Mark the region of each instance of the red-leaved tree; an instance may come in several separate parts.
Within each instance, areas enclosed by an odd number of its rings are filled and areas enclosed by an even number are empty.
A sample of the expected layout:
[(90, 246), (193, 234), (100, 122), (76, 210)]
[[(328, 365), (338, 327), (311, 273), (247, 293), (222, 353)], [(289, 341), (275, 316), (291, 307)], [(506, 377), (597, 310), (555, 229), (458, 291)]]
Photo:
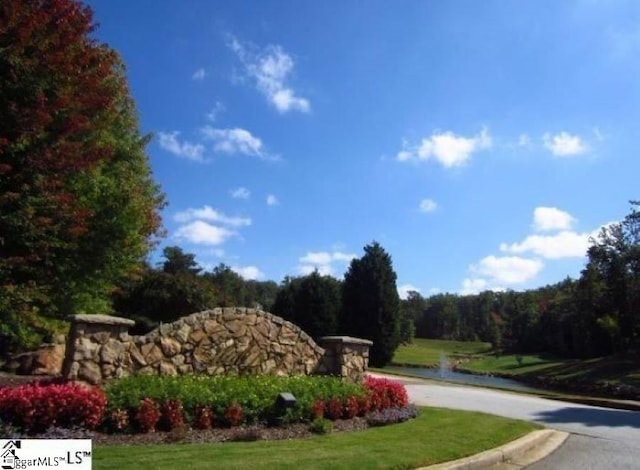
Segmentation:
[(117, 53), (92, 37), (94, 26), (91, 10), (76, 0), (1, 0), (0, 5), (0, 351), (28, 346), (52, 327), (46, 319), (81, 312), (105, 312), (109, 310), (109, 294), (116, 282), (133, 271), (148, 251), (161, 226), (159, 211), (164, 203), (163, 195), (152, 179), (145, 148), (148, 138), (140, 134), (134, 106), (127, 88), (123, 65)]

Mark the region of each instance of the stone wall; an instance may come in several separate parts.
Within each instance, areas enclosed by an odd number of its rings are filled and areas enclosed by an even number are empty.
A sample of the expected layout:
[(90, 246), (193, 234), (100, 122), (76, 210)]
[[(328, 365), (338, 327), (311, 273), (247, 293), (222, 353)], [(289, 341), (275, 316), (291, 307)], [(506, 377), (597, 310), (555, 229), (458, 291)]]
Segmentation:
[(67, 344), (62, 375), (67, 378), (97, 384), (114, 377), (120, 377), (134, 373), (169, 375), (198, 373), (215, 374), (268, 374), (285, 375), (318, 373), (338, 375), (353, 380), (361, 380), (368, 363), (368, 348), (371, 343), (363, 340), (352, 347), (345, 346), (352, 338), (340, 341), (331, 336), (320, 348), (308, 335), (295, 325), (267, 312), (245, 308), (218, 308), (193, 314), (172, 323), (162, 325), (145, 336), (130, 336), (126, 331), (134, 324), (131, 320), (103, 315), (77, 315), (73, 317)]
[(325, 350), (325, 354), (323, 358), (323, 370), (330, 374), (344, 377), (352, 381), (357, 382), (364, 380), (364, 376), (368, 366), (369, 350), (373, 343), (368, 340), (346, 336), (326, 336), (319, 339), (320, 344)]

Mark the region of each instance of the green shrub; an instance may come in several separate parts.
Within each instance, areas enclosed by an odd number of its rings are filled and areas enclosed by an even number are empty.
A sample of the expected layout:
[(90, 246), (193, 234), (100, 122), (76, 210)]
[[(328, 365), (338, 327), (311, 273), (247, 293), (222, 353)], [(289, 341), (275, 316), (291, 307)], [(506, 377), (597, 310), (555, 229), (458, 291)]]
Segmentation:
[(316, 434), (329, 434), (333, 429), (333, 422), (330, 420), (322, 418), (317, 418), (312, 421), (310, 427), (310, 431)]
[[(328, 401), (332, 399), (344, 403), (351, 397), (364, 398), (367, 392), (363, 385), (345, 382), (335, 377), (305, 376), (280, 377), (272, 376), (208, 376), (202, 375), (180, 376), (160, 376), (140, 375), (123, 378), (109, 383), (105, 388), (108, 401), (108, 411), (129, 410), (131, 417), (135, 415), (142, 400), (151, 399), (160, 406), (172, 400), (181, 403), (188, 423), (198, 427), (207, 427), (206, 419), (202, 417), (202, 410), (207, 407), (207, 415), (223, 418), (232, 404), (236, 403), (242, 411), (242, 423), (270, 422), (280, 417), (280, 422), (295, 422), (313, 419), (312, 407), (317, 400)], [(276, 409), (276, 398), (280, 392), (291, 392), (296, 399), (296, 405), (284, 411)]]

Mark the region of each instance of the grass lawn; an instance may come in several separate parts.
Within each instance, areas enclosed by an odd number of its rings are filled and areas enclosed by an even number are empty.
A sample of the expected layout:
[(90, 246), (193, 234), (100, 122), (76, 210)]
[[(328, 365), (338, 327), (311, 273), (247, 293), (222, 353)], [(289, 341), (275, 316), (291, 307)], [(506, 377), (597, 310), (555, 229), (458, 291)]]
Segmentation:
[(542, 355), (521, 355), (522, 360), (519, 364), (516, 355), (510, 355), (497, 356), (493, 355), (487, 355), (483, 357), (463, 364), (462, 368), (469, 371), (479, 373), (497, 373), (514, 376), (527, 374), (538, 375), (542, 375), (547, 370), (564, 364), (568, 361)]
[(631, 354), (624, 354), (584, 360), (570, 359), (559, 359), (541, 355), (524, 355), (520, 366), (515, 355), (505, 355), (498, 358), (488, 355), (482, 359), (474, 360), (464, 364), (463, 368), (471, 372), (486, 373), (497, 373), (516, 376), (531, 375), (554, 378), (564, 380), (572, 380), (586, 382), (606, 381), (614, 383), (620, 383), (635, 386), (640, 386), (640, 362)]
[(441, 354), (445, 353), (450, 358), (471, 357), (471, 360), (457, 367), (461, 370), (476, 373), (498, 374), (515, 378), (529, 376), (544, 377), (566, 381), (589, 383), (604, 381), (640, 387), (640, 363), (633, 354), (624, 354), (584, 360), (574, 359), (563, 359), (547, 355), (522, 355), (522, 362), (518, 363), (516, 355), (508, 354), (497, 357), (491, 352), (489, 343), (451, 341), (416, 338), (412, 344), (400, 346), (394, 355), (393, 364), (435, 367), (439, 366)]
[(441, 354), (444, 353), (449, 357), (476, 355), (487, 353), (491, 348), (490, 343), (478, 342), (467, 342), (440, 340), (419, 338), (415, 338), (412, 344), (399, 346), (393, 358), (393, 363), (398, 364), (408, 364), (429, 367), (439, 366)]
[(113, 446), (95, 447), (93, 451), (93, 464), (95, 469), (172, 469), (176, 468), (193, 469), (217, 468), (234, 469), (258, 468), (299, 469), (356, 469), (411, 468), (452, 460), (471, 455), (501, 445), (524, 435), (538, 427), (530, 423), (477, 413), (435, 408), (422, 408), (418, 418), (404, 423), (357, 432), (331, 434), (302, 440), (249, 442), (216, 444), (177, 444), (138, 446)]

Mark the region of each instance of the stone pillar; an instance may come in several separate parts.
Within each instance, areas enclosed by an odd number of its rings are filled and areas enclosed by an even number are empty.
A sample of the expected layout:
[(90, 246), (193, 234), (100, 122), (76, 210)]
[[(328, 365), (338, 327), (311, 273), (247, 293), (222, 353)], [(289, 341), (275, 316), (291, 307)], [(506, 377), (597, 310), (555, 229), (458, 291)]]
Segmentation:
[(361, 382), (364, 378), (368, 366), (369, 350), (373, 343), (369, 340), (345, 336), (327, 336), (319, 338), (319, 345), (325, 349), (325, 354), (322, 360), (322, 370), (331, 375), (335, 375), (354, 382)]
[(62, 372), (62, 376), (68, 379), (84, 381), (94, 385), (102, 383), (106, 379), (125, 375), (130, 364), (126, 364), (128, 357), (127, 351), (129, 340), (128, 329), (136, 323), (131, 320), (113, 316), (94, 314), (79, 314), (71, 317), (71, 323)]

